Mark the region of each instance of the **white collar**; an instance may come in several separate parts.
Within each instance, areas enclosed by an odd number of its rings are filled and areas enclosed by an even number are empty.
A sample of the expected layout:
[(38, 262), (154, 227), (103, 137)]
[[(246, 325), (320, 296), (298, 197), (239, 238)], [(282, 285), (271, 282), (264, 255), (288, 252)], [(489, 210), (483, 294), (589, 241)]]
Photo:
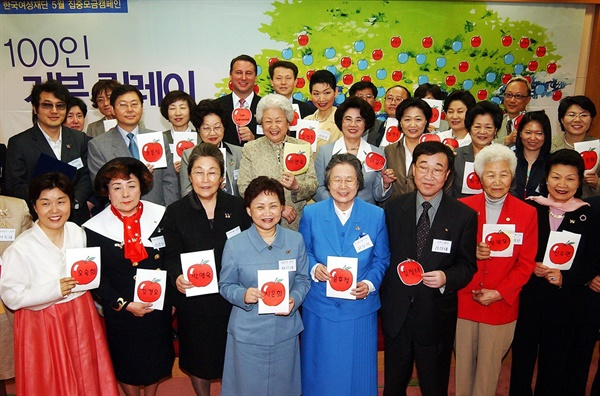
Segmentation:
[(48, 142), (51, 146), (62, 142), (62, 127), (61, 125), (60, 130), (58, 138), (56, 142), (46, 133), (38, 121), (37, 125), (40, 130)]
[[(117, 242), (123, 243), (124, 236), (123, 233), (123, 224), (112, 212), (109, 205), (104, 210), (83, 224), (83, 227), (95, 232)], [(140, 224), (143, 243), (145, 247), (154, 247), (149, 238), (158, 226), (165, 212), (165, 207), (143, 200), (143, 213), (140, 219)]]
[[(245, 105), (244, 103), (245, 107), (249, 109), (252, 103), (254, 96), (254, 92), (251, 92), (245, 99), (244, 97)], [(237, 95), (232, 90), (232, 96), (234, 109), (238, 107), (239, 105), (240, 97)]]
[[(366, 157), (372, 151), (371, 145), (363, 139), (361, 137), (359, 148), (357, 152), (356, 156), (361, 162), (361, 163), (365, 161)], [(346, 147), (343, 137), (335, 141), (333, 146), (332, 155), (344, 153), (348, 153)]]

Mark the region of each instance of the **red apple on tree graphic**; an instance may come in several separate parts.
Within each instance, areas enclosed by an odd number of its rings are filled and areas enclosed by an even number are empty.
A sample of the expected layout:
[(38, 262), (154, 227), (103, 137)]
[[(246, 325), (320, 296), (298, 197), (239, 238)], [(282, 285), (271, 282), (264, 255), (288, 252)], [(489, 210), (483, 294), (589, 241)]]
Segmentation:
[(392, 72), (392, 79), (397, 82), (402, 80), (403, 75), (402, 71), (398, 70), (396, 70)]
[(409, 259), (402, 262), (397, 265), (397, 272), (402, 282), (407, 286), (411, 286), (419, 284), (422, 280), (422, 275), (424, 271), (420, 263), (419, 262)]
[(286, 156), (285, 161), (285, 165), (287, 169), (291, 172), (299, 171), (306, 165), (307, 161), (306, 155), (302, 151), (298, 153), (291, 153)]
[(522, 37), (519, 42), (519, 46), (523, 49), (525, 49), (529, 47), (530, 43), (530, 39), (526, 37)]
[(137, 294), (139, 299), (144, 302), (149, 303), (155, 302), (160, 298), (162, 290), (161, 286), (158, 282), (158, 279), (154, 279), (151, 281), (144, 281), (140, 283), (137, 289)]
[(163, 149), (157, 139), (155, 141), (147, 143), (143, 146), (142, 151), (143, 157), (145, 161), (150, 162), (156, 162), (162, 157), (163, 153)]
[(353, 82), (353, 75), (351, 74), (345, 74), (342, 79), (344, 84), (347, 85), (351, 85)]
[(365, 81), (369, 82), (371, 81), (371, 77), (367, 75), (361, 77), (361, 81)]
[(539, 65), (539, 63), (535, 60), (533, 60), (528, 63), (528, 69), (531, 71), (536, 71), (538, 69)]
[(510, 74), (503, 74), (502, 77), (502, 82), (503, 84), (507, 84), (512, 78), (512, 75)]
[(485, 243), (487, 243), (491, 251), (502, 251), (506, 249), (510, 246), (510, 237), (502, 231), (494, 232), (487, 235), (485, 239)]
[(191, 265), (188, 269), (187, 274), (188, 280), (196, 287), (204, 287), (210, 284), (214, 277), (214, 274), (212, 268), (208, 263), (208, 260), (202, 260), (201, 263)]
[(454, 86), (456, 82), (456, 77), (454, 75), (451, 75), (447, 76), (445, 81), (447, 86)]
[(555, 73), (557, 69), (557, 64), (554, 62), (550, 62), (549, 64), (548, 62), (547, 69), (546, 67), (548, 73), (551, 74)]
[(598, 155), (595, 151), (594, 152), (595, 148), (589, 148), (591, 149), (581, 152), (581, 156), (584, 162), (585, 171), (586, 170), (591, 170), (596, 164), (598, 159)]
[(376, 49), (372, 51), (372, 58), (377, 61), (382, 59), (383, 55), (383, 51), (380, 49)]
[(342, 292), (348, 290), (352, 286), (353, 282), (353, 276), (351, 271), (348, 269), (352, 268), (344, 266), (343, 268), (336, 268), (330, 271), (330, 285), (334, 290)]
[(479, 90), (478, 90), (477, 94), (477, 98), (480, 100), (485, 100), (487, 98), (488, 94), (487, 90), (483, 89)]
[(298, 41), (299, 45), (304, 46), (305, 46), (308, 44), (309, 40), (309, 36), (306, 34), (302, 34), (298, 36)]
[(551, 248), (549, 254), (549, 258), (552, 263), (560, 265), (567, 263), (573, 257), (574, 253), (574, 242), (567, 241), (566, 243), (562, 243), (562, 242), (554, 244)]
[(402, 41), (400, 37), (395, 36), (390, 39), (390, 44), (392, 48), (397, 48), (401, 46)]
[(84, 260), (80, 260), (74, 263), (71, 268), (71, 277), (77, 281), (79, 285), (84, 285), (88, 284), (93, 281), (96, 277), (98, 273), (98, 269), (97, 264), (93, 261), (96, 257), (88, 257)]
[(475, 48), (479, 47), (481, 45), (482, 41), (481, 37), (479, 36), (473, 36), (471, 39), (471, 46)]
[(184, 151), (187, 149), (194, 147), (194, 143), (192, 139), (187, 139), (189, 140), (183, 140), (177, 143), (176, 148), (177, 156), (182, 157)]
[(479, 177), (475, 172), (471, 172), (467, 177), (466, 181), (467, 187), (473, 190), (481, 190), (482, 188), (481, 182)]
[(296, 88), (300, 89), (304, 87), (305, 85), (305, 79), (303, 77), (299, 77), (297, 80), (296, 84)]
[(511, 36), (509, 35), (504, 35), (501, 40), (502, 44), (504, 47), (508, 47), (508, 46), (512, 45), (513, 40)]
[(351, 58), (346, 56), (344, 57), (342, 57), (340, 63), (343, 68), (347, 68), (351, 66), (352, 62)]
[(536, 50), (536, 54), (538, 57), (542, 57), (545, 56), (546, 52), (546, 47), (544, 46), (538, 46)]
[(560, 101), (562, 97), (562, 93), (559, 89), (558, 91), (554, 91), (552, 95), (552, 99), (555, 101)]
[(462, 61), (459, 63), (459, 67), (458, 67), (460, 72), (464, 72), (468, 71), (469, 67), (469, 63), (466, 61)]
[(278, 61), (279, 59), (275, 57), (269, 58), (269, 62), (268, 60), (269, 66)]
[(432, 46), (433, 42), (433, 38), (431, 36), (427, 36), (422, 39), (422, 46), (425, 48), (429, 48)]
[(262, 300), (265, 305), (272, 306), (276, 306), (282, 303), (285, 297), (286, 291), (281, 279), (276, 278), (275, 281), (269, 282), (264, 283), (261, 289), (262, 296)]

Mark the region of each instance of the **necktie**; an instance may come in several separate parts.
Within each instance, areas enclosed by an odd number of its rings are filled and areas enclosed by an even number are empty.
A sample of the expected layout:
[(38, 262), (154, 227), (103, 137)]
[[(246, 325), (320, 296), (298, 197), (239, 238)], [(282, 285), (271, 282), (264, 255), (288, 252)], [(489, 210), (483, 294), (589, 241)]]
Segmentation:
[(133, 133), (128, 133), (127, 136), (130, 141), (129, 146), (129, 150), (133, 158), (140, 160), (139, 159), (139, 152), (137, 144), (135, 141), (135, 137)]
[(420, 217), (417, 224), (416, 235), (416, 255), (417, 261), (419, 261), (429, 233), (430, 227), (430, 221), (428, 211), (432, 205), (426, 201), (422, 203), (423, 211)]
[[(244, 108), (245, 106), (245, 99), (240, 99), (239, 102), (239, 108)], [(238, 134), (238, 138), (241, 146), (242, 140), (242, 138), (240, 134), (239, 133), (239, 126), (237, 126)]]
[(507, 122), (506, 128), (507, 130), (507, 135), (510, 135), (512, 131), (512, 128), (513, 122), (510, 118)]

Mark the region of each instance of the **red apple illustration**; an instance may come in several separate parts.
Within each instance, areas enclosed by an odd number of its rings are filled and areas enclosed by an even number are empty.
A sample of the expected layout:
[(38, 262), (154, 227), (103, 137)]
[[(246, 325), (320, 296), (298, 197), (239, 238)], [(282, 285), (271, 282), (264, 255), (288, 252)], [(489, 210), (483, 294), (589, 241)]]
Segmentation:
[(342, 79), (344, 84), (347, 85), (351, 85), (353, 82), (353, 75), (351, 74), (345, 74)]
[(443, 144), (451, 146), (455, 149), (459, 147), (459, 143), (456, 139), (452, 138), (444, 138), (442, 142)]
[(487, 235), (485, 239), (485, 242), (489, 247), (491, 251), (502, 251), (506, 249), (510, 246), (510, 239), (508, 235), (501, 231), (493, 232)]
[(382, 155), (375, 152), (372, 152), (368, 153), (365, 159), (365, 164), (372, 169), (376, 171), (380, 171), (385, 168), (386, 161), (385, 157)]
[(260, 87), (258, 85), (254, 85), (253, 90), (256, 95), (258, 95), (260, 91)]
[(194, 147), (194, 142), (190, 139), (186, 140), (183, 140), (177, 143), (176, 148), (177, 156), (182, 157), (184, 151), (187, 149)]
[(454, 75), (451, 75), (447, 76), (445, 81), (447, 86), (454, 86), (456, 82), (456, 77)]
[(346, 56), (341, 58), (340, 63), (343, 68), (347, 68), (351, 66), (352, 62), (351, 58)]
[(237, 108), (233, 111), (232, 115), (232, 119), (235, 124), (239, 126), (244, 126), (249, 124), (252, 118), (252, 113), (250, 109), (246, 108)]
[(308, 70), (306, 73), (306, 78), (310, 81), (311, 78), (315, 71), (316, 70)]
[(383, 51), (380, 49), (376, 49), (372, 51), (372, 58), (377, 61), (382, 59), (383, 55)]
[(471, 172), (467, 177), (466, 181), (467, 187), (473, 190), (481, 190), (482, 188), (481, 182), (479, 177), (475, 172)]
[(307, 161), (306, 155), (302, 151), (298, 153), (291, 153), (286, 156), (285, 161), (285, 165), (287, 169), (291, 172), (299, 171), (306, 165)]
[(391, 126), (387, 128), (385, 137), (387, 141), (391, 144), (397, 142), (400, 138), (402, 134), (400, 130), (397, 126)]
[(305, 46), (308, 44), (309, 40), (309, 36), (306, 34), (302, 34), (298, 36), (298, 42), (300, 46)]
[(561, 265), (567, 263), (573, 256), (575, 252), (574, 251), (573, 242), (568, 241), (565, 243), (557, 243), (552, 246), (549, 253), (549, 257), (551, 262), (555, 264)]
[(435, 107), (431, 109), (432, 111), (432, 115), (429, 121), (430, 123), (434, 123), (438, 120), (440, 116), (440, 112), (438, 108)]
[(353, 280), (353, 276), (351, 271), (349, 271), (350, 267), (346, 267), (342, 268), (337, 268), (330, 271), (330, 279), (329, 283), (334, 290), (342, 292), (348, 290), (352, 286)]
[(482, 41), (481, 37), (479, 36), (473, 36), (471, 39), (471, 46), (475, 48), (479, 47), (481, 45)]
[(420, 136), (419, 141), (421, 143), (428, 141), (432, 141), (439, 142), (441, 141), (440, 137), (436, 134), (432, 133), (425, 133)]
[(511, 36), (509, 35), (504, 35), (501, 40), (502, 44), (504, 47), (508, 47), (511, 45), (512, 45), (513, 40)]
[(519, 46), (523, 49), (525, 49), (529, 47), (530, 43), (530, 39), (526, 37), (522, 37), (519, 42)]
[(433, 38), (431, 36), (427, 36), (422, 39), (422, 46), (425, 48), (429, 48), (432, 46), (433, 42)]
[(294, 111), (294, 115), (293, 119), (290, 123), (290, 126), (296, 126), (298, 122), (298, 119), (300, 119), (300, 116), (297, 111)]
[(303, 77), (299, 77), (296, 82), (296, 88), (300, 89), (304, 87), (306, 82), (305, 83), (305, 79)]
[(142, 151), (143, 157), (145, 161), (150, 162), (156, 162), (162, 157), (163, 153), (163, 149), (157, 139), (155, 141), (147, 143), (143, 146)]
[(382, 105), (381, 101), (376, 101), (374, 105), (374, 110), (376, 113), (380, 111), (382, 107)]
[(138, 297), (142, 302), (151, 303), (156, 301), (160, 298), (162, 290), (161, 286), (156, 278), (151, 281), (144, 281), (140, 283), (137, 289), (137, 293)]
[(272, 282), (267, 282), (261, 287), (262, 299), (264, 304), (270, 306), (276, 306), (282, 303), (285, 297), (286, 291), (281, 279), (276, 279)]
[(88, 284), (93, 281), (96, 277), (98, 273), (98, 269), (97, 264), (93, 261), (96, 257), (88, 257), (84, 260), (80, 260), (74, 263), (71, 268), (71, 277), (77, 281), (79, 285), (84, 285)]
[(532, 83), (532, 79), (531, 76), (527, 75), (523, 77), (528, 81), (529, 85), (530, 84)]
[(316, 133), (313, 129), (307, 128), (302, 128), (298, 133), (298, 139), (305, 141), (311, 144), (313, 144), (316, 140)]
[(487, 90), (483, 89), (479, 90), (478, 90), (477, 94), (477, 98), (480, 100), (485, 100), (487, 98), (488, 94)]
[(518, 116), (513, 120), (513, 129), (516, 130), (518, 129), (518, 126), (521, 121), (523, 118), (524, 114), (522, 114)]
[(204, 260), (200, 263), (191, 265), (187, 272), (187, 276), (190, 282), (196, 287), (204, 287), (210, 284), (214, 277), (214, 274), (212, 268), (208, 263), (209, 262)]
[(363, 76), (361, 77), (361, 81), (365, 81), (369, 82), (371, 81), (371, 77), (368, 75)]
[(581, 156), (584, 162), (585, 171), (586, 170), (591, 170), (596, 164), (598, 159), (598, 155), (595, 151), (594, 152), (595, 148), (589, 148), (591, 149), (581, 152)]
[(401, 280), (405, 285), (409, 286), (418, 285), (422, 280), (422, 275), (424, 271), (420, 263), (416, 261), (408, 259), (402, 262), (397, 265), (397, 272)]
[(537, 70), (539, 66), (538, 62), (535, 60), (533, 60), (528, 63), (528, 67), (529, 71), (533, 71), (532, 72)]
[(269, 66), (278, 61), (279, 59), (275, 57), (269, 58), (269, 62), (268, 60)]
[(538, 46), (536, 50), (536, 54), (538, 57), (542, 57), (545, 56), (546, 52), (546, 47), (544, 46)]
[(503, 84), (507, 84), (512, 78), (512, 75), (510, 74), (503, 74), (502, 77), (502, 82)]
[(402, 80), (403, 75), (402, 71), (398, 70), (392, 72), (392, 79), (397, 82)]
[(392, 48), (397, 48), (401, 46), (402, 41), (400, 37), (395, 36), (390, 39), (390, 44)]
[(555, 73), (557, 69), (557, 64), (554, 62), (550, 62), (549, 64), (548, 62), (547, 69), (546, 67), (548, 73), (551, 74)]
[(464, 72), (468, 71), (469, 67), (469, 65), (468, 61), (462, 61), (459, 63), (459, 67), (458, 67), (460, 72)]
[(562, 91), (558, 90), (559, 91), (554, 91), (552, 95), (552, 99), (555, 101), (560, 101), (562, 97)]

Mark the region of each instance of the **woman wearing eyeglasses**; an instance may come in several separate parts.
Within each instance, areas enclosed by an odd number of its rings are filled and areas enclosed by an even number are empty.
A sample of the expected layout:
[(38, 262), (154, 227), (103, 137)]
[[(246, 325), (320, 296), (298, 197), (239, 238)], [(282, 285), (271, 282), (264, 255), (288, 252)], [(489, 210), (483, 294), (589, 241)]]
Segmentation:
[[(238, 189), (237, 182), (238, 175), (242, 154), (242, 148), (238, 146), (227, 143), (223, 141), (225, 130), (223, 121), (227, 115), (219, 102), (215, 100), (206, 99), (199, 102), (192, 114), (191, 119), (192, 123), (198, 132), (202, 143), (209, 143), (216, 146), (225, 152), (225, 179), (224, 184), (220, 187), (227, 193), (233, 195), (240, 196)], [(182, 194), (184, 196), (189, 193), (192, 189), (189, 176), (186, 171), (179, 174)], [(189, 158), (192, 152), (193, 148), (183, 151), (181, 167), (185, 170), (188, 168)]]
[[(304, 331), (302, 335), (302, 395), (377, 395), (377, 311), (380, 306), (379, 290), (383, 276), (389, 264), (390, 254), (385, 217), (382, 209), (357, 198), (357, 193), (365, 187), (361, 161), (353, 155), (346, 153), (333, 156), (325, 170), (324, 179), (331, 198), (306, 207), (298, 231), (303, 235), (309, 260), (311, 287), (303, 306)], [(334, 280), (327, 268), (328, 256), (357, 258), (356, 287), (350, 291), (354, 299), (346, 299), (326, 297), (327, 284)]]
[[(563, 148), (575, 150), (574, 144), (578, 142), (588, 141), (596, 139), (588, 134), (593, 120), (597, 113), (594, 103), (585, 95), (564, 97), (559, 104), (558, 113), (559, 123), (564, 134), (559, 134), (553, 138), (551, 152), (553, 153)], [(600, 169), (600, 165), (596, 172), (585, 171), (582, 186), (583, 190), (583, 194), (582, 198), (586, 198), (600, 195), (599, 179)]]

